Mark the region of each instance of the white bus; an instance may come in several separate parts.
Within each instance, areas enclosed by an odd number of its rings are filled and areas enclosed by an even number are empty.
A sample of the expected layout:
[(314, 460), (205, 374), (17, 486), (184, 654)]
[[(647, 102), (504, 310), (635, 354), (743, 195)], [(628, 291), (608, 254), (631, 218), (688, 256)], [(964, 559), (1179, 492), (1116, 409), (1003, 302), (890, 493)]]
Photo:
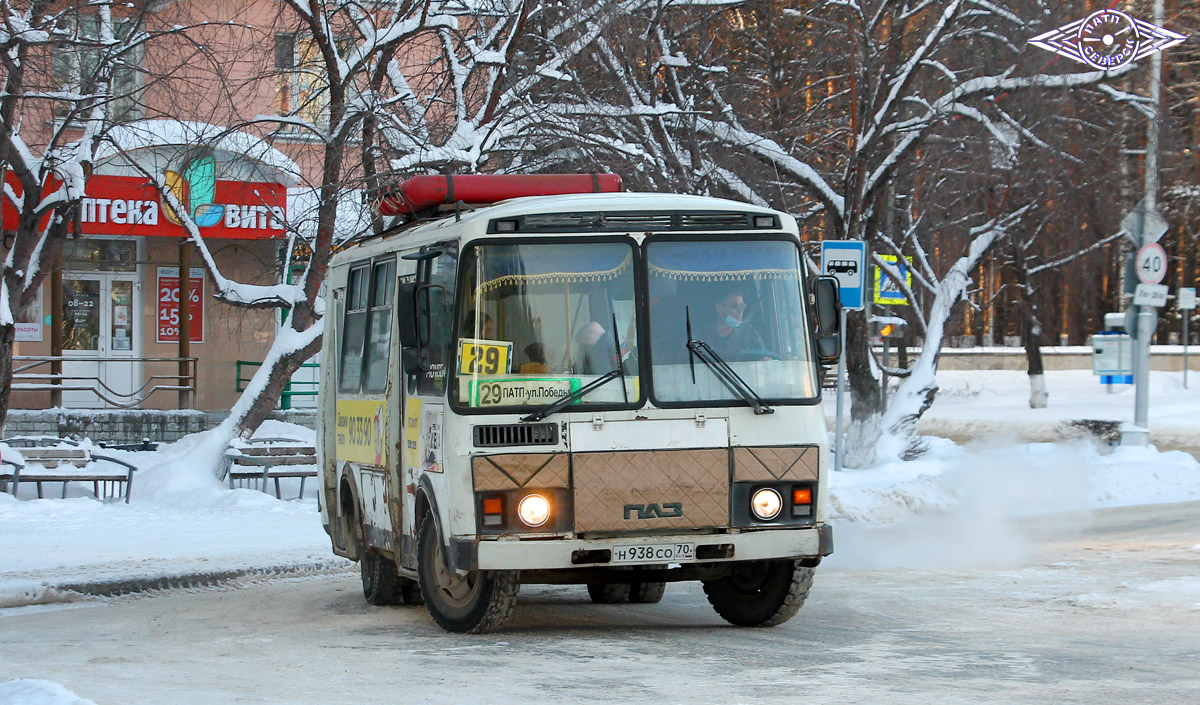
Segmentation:
[[(335, 553), (360, 562), (364, 595), (371, 604), (425, 604), (436, 623), (453, 632), (485, 632), (499, 627), (511, 612), (521, 583), (584, 583), (594, 602), (658, 602), (667, 582), (699, 580), (717, 614), (735, 625), (771, 626), (793, 617), (807, 596), (815, 566), (832, 551), (832, 531), (826, 523), (827, 439), (818, 365), (836, 360), (840, 345), (835, 281), (805, 276), (795, 220), (784, 213), (717, 198), (623, 192), (612, 175), (417, 177), (382, 196), (381, 212), (406, 216), (407, 224), (335, 255), (327, 281), (331, 294), (319, 395), (320, 512)], [(432, 218), (427, 210), (440, 201), (458, 204)]]

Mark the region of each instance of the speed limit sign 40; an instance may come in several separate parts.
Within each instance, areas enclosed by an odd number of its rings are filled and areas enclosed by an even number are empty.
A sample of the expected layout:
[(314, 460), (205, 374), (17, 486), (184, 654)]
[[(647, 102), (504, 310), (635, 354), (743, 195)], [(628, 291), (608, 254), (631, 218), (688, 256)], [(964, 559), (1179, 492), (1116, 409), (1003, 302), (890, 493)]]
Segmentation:
[(1137, 252), (1136, 265), (1137, 276), (1142, 283), (1151, 284), (1159, 284), (1166, 278), (1167, 258), (1164, 248), (1155, 242), (1144, 246)]

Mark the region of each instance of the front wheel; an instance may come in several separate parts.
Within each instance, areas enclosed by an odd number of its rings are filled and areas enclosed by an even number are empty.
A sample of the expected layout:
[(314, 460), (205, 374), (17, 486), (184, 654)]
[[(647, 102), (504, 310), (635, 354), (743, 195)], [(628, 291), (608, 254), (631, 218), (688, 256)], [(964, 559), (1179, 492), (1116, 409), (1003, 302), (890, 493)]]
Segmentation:
[(432, 617), (442, 628), (450, 632), (471, 633), (484, 633), (498, 629), (512, 612), (519, 589), (519, 574), (515, 571), (469, 571), (464, 577), (447, 569), (442, 559), (442, 549), (434, 523), (435, 517), (430, 512), (424, 519), (418, 533), (418, 574), (421, 594)]
[(805, 601), (811, 588), (814, 572), (812, 568), (802, 566), (795, 560), (753, 561), (736, 564), (728, 575), (718, 579), (703, 581), (703, 589), (714, 610), (724, 619), (734, 625), (768, 627), (784, 623), (796, 614)]

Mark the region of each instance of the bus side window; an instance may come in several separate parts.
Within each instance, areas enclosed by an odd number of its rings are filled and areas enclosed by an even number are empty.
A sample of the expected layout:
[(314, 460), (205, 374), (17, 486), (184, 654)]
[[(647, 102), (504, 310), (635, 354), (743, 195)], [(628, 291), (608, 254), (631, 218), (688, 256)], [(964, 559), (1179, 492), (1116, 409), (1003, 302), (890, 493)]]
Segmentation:
[(369, 272), (368, 266), (364, 264), (353, 268), (350, 272), (341, 342), (339, 390), (343, 392), (358, 393), (361, 387), (363, 354), (367, 320)]
[(364, 392), (381, 392), (386, 388), (391, 337), (391, 329), (392, 313), (395, 295), (396, 267), (395, 258), (375, 263), (372, 275), (371, 298), (367, 321), (367, 333), (365, 345), (363, 366), (366, 372), (363, 386)]

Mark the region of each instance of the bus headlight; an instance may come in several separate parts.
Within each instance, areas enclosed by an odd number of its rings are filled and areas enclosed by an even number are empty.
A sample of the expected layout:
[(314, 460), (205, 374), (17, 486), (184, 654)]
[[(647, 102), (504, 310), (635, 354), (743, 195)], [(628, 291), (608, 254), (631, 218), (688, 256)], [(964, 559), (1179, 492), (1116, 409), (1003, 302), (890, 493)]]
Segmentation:
[(530, 494), (521, 499), (518, 505), (518, 515), (522, 522), (531, 528), (535, 528), (543, 525), (549, 520), (551, 512), (551, 505), (547, 498), (538, 494)]
[(776, 490), (769, 488), (763, 488), (756, 491), (751, 498), (751, 509), (755, 516), (761, 520), (767, 521), (775, 518), (780, 514), (782, 507), (782, 497)]

